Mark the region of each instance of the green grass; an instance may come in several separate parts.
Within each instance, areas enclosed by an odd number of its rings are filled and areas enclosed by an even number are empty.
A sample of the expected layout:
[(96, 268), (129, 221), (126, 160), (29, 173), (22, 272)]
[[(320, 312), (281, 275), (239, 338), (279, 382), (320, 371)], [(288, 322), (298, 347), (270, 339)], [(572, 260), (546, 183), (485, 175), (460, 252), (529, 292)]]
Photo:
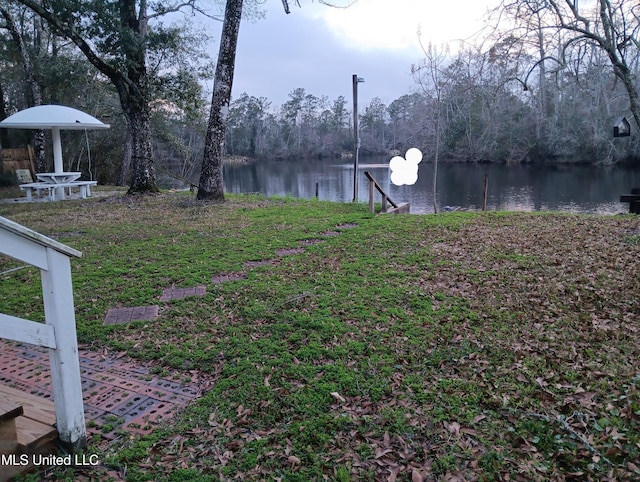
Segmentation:
[[(139, 198), (110, 197), (76, 202), (0, 205), (0, 213), (84, 252), (82, 259), (72, 260), (79, 341), (90, 347), (125, 351), (130, 357), (158, 361), (157, 369), (202, 372), (216, 378), (210, 392), (148, 437), (124, 439), (109, 447), (89, 447), (105, 454), (103, 463), (134, 481), (143, 480), (384, 480), (396, 473), (398, 480), (438, 480), (450, 477), (480, 480), (631, 479), (640, 477), (640, 407), (638, 267), (640, 246), (635, 240), (635, 218), (552, 214), (458, 213), (418, 216), (371, 216), (364, 205), (231, 195), (225, 204), (200, 204), (184, 193)], [(0, 276), (0, 311), (42, 320), (39, 273), (31, 268)], [(167, 302), (158, 321), (103, 327), (106, 309), (156, 303), (163, 287), (206, 284), (206, 296)], [(325, 239), (272, 265), (246, 269), (246, 262), (276, 258), (275, 249), (293, 248), (314, 239)], [(213, 285), (211, 276), (245, 270), (248, 279)], [(0, 273), (18, 265), (0, 257)], [(100, 477), (99, 470), (74, 475)], [(322, 235), (338, 229), (339, 236)]]

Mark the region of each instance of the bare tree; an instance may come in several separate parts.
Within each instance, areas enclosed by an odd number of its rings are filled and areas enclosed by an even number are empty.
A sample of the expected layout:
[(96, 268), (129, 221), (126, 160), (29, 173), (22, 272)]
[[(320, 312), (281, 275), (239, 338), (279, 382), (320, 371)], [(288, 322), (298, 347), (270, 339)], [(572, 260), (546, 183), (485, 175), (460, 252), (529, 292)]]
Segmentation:
[(412, 75), (425, 94), (432, 99), (434, 106), (435, 129), (434, 136), (434, 162), (432, 194), (434, 213), (438, 213), (437, 198), (437, 185), (438, 165), (440, 152), (443, 97), (442, 72), (443, 65), (448, 57), (444, 49), (439, 50), (430, 43), (426, 48), (420, 43), (425, 57), (420, 65), (416, 66), (412, 66)]
[(500, 9), (517, 22), (525, 21), (523, 13), (528, 14), (534, 13), (544, 21), (538, 32), (530, 31), (532, 35), (539, 35), (541, 30), (554, 29), (561, 33), (559, 62), (564, 65), (571, 51), (585, 45), (600, 49), (606, 53), (615, 75), (624, 85), (630, 104), (629, 109), (637, 125), (640, 129), (640, 94), (632, 66), (637, 62), (640, 51), (640, 7), (637, 0), (596, 0), (580, 7), (578, 0), (504, 0)]

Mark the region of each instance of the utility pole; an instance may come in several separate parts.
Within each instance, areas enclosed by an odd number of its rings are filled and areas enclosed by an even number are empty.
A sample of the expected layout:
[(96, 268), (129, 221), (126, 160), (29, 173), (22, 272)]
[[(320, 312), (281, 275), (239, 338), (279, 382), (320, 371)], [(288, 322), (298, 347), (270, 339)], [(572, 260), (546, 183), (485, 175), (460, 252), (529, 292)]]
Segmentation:
[(360, 141), (358, 125), (358, 103), (357, 99), (358, 91), (358, 83), (366, 82), (364, 78), (360, 77), (356, 74), (353, 74), (352, 78), (353, 92), (353, 118), (354, 140), (354, 175), (353, 198), (353, 202), (357, 202), (358, 198), (358, 171), (359, 167), (358, 162), (360, 145)]

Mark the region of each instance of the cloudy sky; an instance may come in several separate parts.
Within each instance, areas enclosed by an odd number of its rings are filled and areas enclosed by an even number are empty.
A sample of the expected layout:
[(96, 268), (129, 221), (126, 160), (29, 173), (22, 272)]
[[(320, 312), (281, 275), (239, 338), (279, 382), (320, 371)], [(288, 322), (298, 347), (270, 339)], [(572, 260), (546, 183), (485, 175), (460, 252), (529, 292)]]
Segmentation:
[[(457, 44), (459, 39), (468, 39), (482, 27), (482, 18), (489, 5), (496, 4), (497, 0), (359, 0), (348, 8), (332, 8), (307, 0), (301, 0), (301, 9), (290, 0), (291, 14), (285, 15), (281, 0), (265, 0), (266, 18), (253, 22), (243, 21), (240, 29), (233, 92), (234, 98), (245, 92), (252, 96), (268, 98), (276, 107), (287, 101), (289, 92), (299, 87), (316, 96), (327, 95), (331, 101), (343, 94), (348, 101), (352, 99), (351, 75), (356, 74), (365, 78), (365, 83), (359, 85), (359, 102), (363, 107), (374, 97), (379, 97), (387, 104), (402, 95), (417, 88), (411, 77), (411, 65), (418, 63), (423, 56), (417, 39), (420, 30), (423, 44), (451, 42)], [(347, 0), (334, 0), (344, 5)], [(217, 55), (217, 41), (214, 50)]]

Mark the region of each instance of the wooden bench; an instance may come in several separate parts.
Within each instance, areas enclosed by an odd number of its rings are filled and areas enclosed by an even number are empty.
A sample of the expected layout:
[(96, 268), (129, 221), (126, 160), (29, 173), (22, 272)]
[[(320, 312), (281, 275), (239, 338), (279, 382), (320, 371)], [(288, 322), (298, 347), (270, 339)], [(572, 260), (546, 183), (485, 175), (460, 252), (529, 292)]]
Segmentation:
[[(61, 183), (34, 182), (20, 185), (20, 189), (26, 192), (27, 201), (33, 200), (33, 191), (35, 190), (37, 197), (41, 197), (43, 191), (48, 189), (48, 196), (51, 201), (55, 201), (57, 196), (61, 199), (65, 199), (65, 189), (69, 190), (67, 195), (71, 195), (71, 189), (79, 186), (81, 198), (86, 198), (91, 196), (91, 186), (97, 185), (97, 181), (71, 181), (73, 182)], [(56, 194), (58, 191), (59, 195)]]
[(629, 213), (640, 214), (640, 188), (634, 188), (631, 190), (631, 194), (624, 194), (620, 196), (620, 202), (624, 202), (629, 203)]

